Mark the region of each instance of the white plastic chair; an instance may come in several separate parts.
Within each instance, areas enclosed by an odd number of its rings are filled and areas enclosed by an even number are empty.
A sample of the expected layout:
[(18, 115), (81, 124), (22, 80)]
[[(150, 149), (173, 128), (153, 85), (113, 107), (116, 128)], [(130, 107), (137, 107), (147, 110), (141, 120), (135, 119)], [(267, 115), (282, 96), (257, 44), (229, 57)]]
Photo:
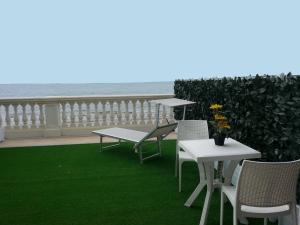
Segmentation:
[(222, 186), (221, 191), (221, 200), (220, 225), (223, 225), (224, 205), (224, 195), (226, 195), (233, 207), (233, 225), (237, 225), (237, 218), (242, 217), (247, 217), (264, 218), (264, 225), (267, 225), (267, 218), (270, 217), (279, 216), (287, 214), (292, 214), (294, 225), (297, 225), (296, 204), (296, 189), (300, 166), (300, 160), (289, 162), (278, 162), (274, 163), (256, 162), (245, 160), (243, 163), (240, 175), (238, 181), (237, 187), (225, 185)]
[(181, 192), (181, 186), (182, 168), (182, 164), (185, 162), (190, 161), (194, 161), (189, 154), (180, 149), (178, 145), (178, 141), (183, 140), (191, 140), (204, 139), (208, 139), (209, 137), (208, 127), (207, 122), (206, 120), (183, 120), (178, 122), (177, 140), (176, 151), (175, 173), (176, 177), (178, 172), (179, 176), (179, 192)]

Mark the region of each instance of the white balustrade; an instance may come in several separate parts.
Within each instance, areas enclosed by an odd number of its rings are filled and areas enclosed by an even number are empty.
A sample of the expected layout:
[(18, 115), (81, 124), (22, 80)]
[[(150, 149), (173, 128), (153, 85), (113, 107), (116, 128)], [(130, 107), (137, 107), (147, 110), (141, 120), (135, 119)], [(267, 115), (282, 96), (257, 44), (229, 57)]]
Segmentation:
[[(169, 98), (173, 97), (173, 95), (125, 95), (121, 96), (89, 96), (67, 97), (51, 97), (29, 98), (0, 98), (0, 127), (4, 127), (7, 138), (30, 137), (58, 136), (65, 135), (88, 135), (92, 130), (115, 126), (126, 127), (141, 129), (146, 129), (155, 126), (156, 122), (156, 106), (150, 102), (151, 100)], [(173, 110), (169, 108), (161, 107), (160, 121), (164, 123), (166, 119), (170, 121), (174, 120)]]

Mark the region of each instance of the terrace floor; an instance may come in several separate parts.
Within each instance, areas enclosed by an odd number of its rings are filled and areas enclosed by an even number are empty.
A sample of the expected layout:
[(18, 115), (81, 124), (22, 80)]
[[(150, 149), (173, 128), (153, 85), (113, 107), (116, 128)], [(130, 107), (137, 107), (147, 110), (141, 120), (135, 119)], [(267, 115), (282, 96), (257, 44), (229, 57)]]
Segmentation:
[[(176, 140), (168, 140), (162, 142), (163, 156), (147, 161), (142, 165), (139, 164), (138, 155), (132, 151), (132, 144), (125, 142), (121, 146), (108, 151), (99, 152), (99, 144), (72, 144), (64, 142), (69, 145), (61, 145), (57, 142), (52, 142), (55, 146), (13, 147), (0, 149), (0, 225), (87, 225), (177, 225), (198, 224), (205, 196), (203, 192), (191, 208), (184, 207), (184, 203), (197, 184), (199, 178), (197, 168), (194, 163), (185, 163), (183, 170), (183, 191), (178, 193), (178, 181), (174, 176), (175, 148)], [(215, 191), (209, 213), (207, 225), (219, 225), (219, 213), (220, 193)], [(228, 203), (225, 212), (225, 220), (224, 225), (232, 225), (232, 209)], [(264, 224), (260, 218), (256, 220), (250, 220), (251, 225)], [(153, 146), (146, 145), (150, 152)]]
[[(14, 139), (8, 139), (2, 142), (0, 142), (0, 148), (17, 147), (41, 146), (65, 145), (76, 144), (82, 144), (99, 143), (99, 136), (95, 135), (91, 135), (93, 136), (82, 136), (70, 137), (64, 136), (60, 137), (44, 138), (36, 138)], [(166, 137), (166, 140), (172, 140), (176, 139), (176, 134), (177, 133), (173, 132)], [(104, 137), (102, 142), (112, 142), (116, 140), (108, 137)]]

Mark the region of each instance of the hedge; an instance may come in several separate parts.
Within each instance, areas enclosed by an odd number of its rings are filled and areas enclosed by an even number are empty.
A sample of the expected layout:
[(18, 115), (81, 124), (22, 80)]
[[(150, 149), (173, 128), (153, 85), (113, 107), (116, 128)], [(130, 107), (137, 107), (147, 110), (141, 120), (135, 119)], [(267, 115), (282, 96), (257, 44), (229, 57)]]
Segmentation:
[[(184, 80), (176, 80), (174, 85), (175, 97), (189, 100), (197, 102), (186, 114), (186, 119), (202, 119), (211, 120), (211, 112), (209, 108), (211, 104), (216, 103), (224, 105), (224, 110), (229, 120), (231, 127), (230, 137), (231, 137), (261, 152), (263, 161), (286, 161), (300, 159), (300, 76), (294, 76), (290, 74), (279, 76), (268, 76), (270, 75), (214, 79)], [(175, 113), (175, 118), (181, 118), (183, 111), (178, 109)], [(298, 203), (300, 199), (300, 188), (298, 188)]]

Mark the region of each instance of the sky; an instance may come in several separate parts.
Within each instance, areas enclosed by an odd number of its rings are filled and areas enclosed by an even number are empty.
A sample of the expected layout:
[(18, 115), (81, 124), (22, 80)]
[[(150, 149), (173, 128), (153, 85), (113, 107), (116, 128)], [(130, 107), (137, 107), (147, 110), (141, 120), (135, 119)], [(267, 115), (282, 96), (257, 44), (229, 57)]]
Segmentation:
[(274, 74), (287, 73), (300, 74), (300, 63), (299, 59), (300, 47), (300, 0), (253, 0), (249, 1), (233, 0), (221, 1), (183, 0), (106, 0), (84, 0), (35, 0), (0, 0), (0, 83), (106, 83), (129, 82), (172, 81), (176, 79), (193, 79), (205, 77), (244, 76), (251, 74)]

